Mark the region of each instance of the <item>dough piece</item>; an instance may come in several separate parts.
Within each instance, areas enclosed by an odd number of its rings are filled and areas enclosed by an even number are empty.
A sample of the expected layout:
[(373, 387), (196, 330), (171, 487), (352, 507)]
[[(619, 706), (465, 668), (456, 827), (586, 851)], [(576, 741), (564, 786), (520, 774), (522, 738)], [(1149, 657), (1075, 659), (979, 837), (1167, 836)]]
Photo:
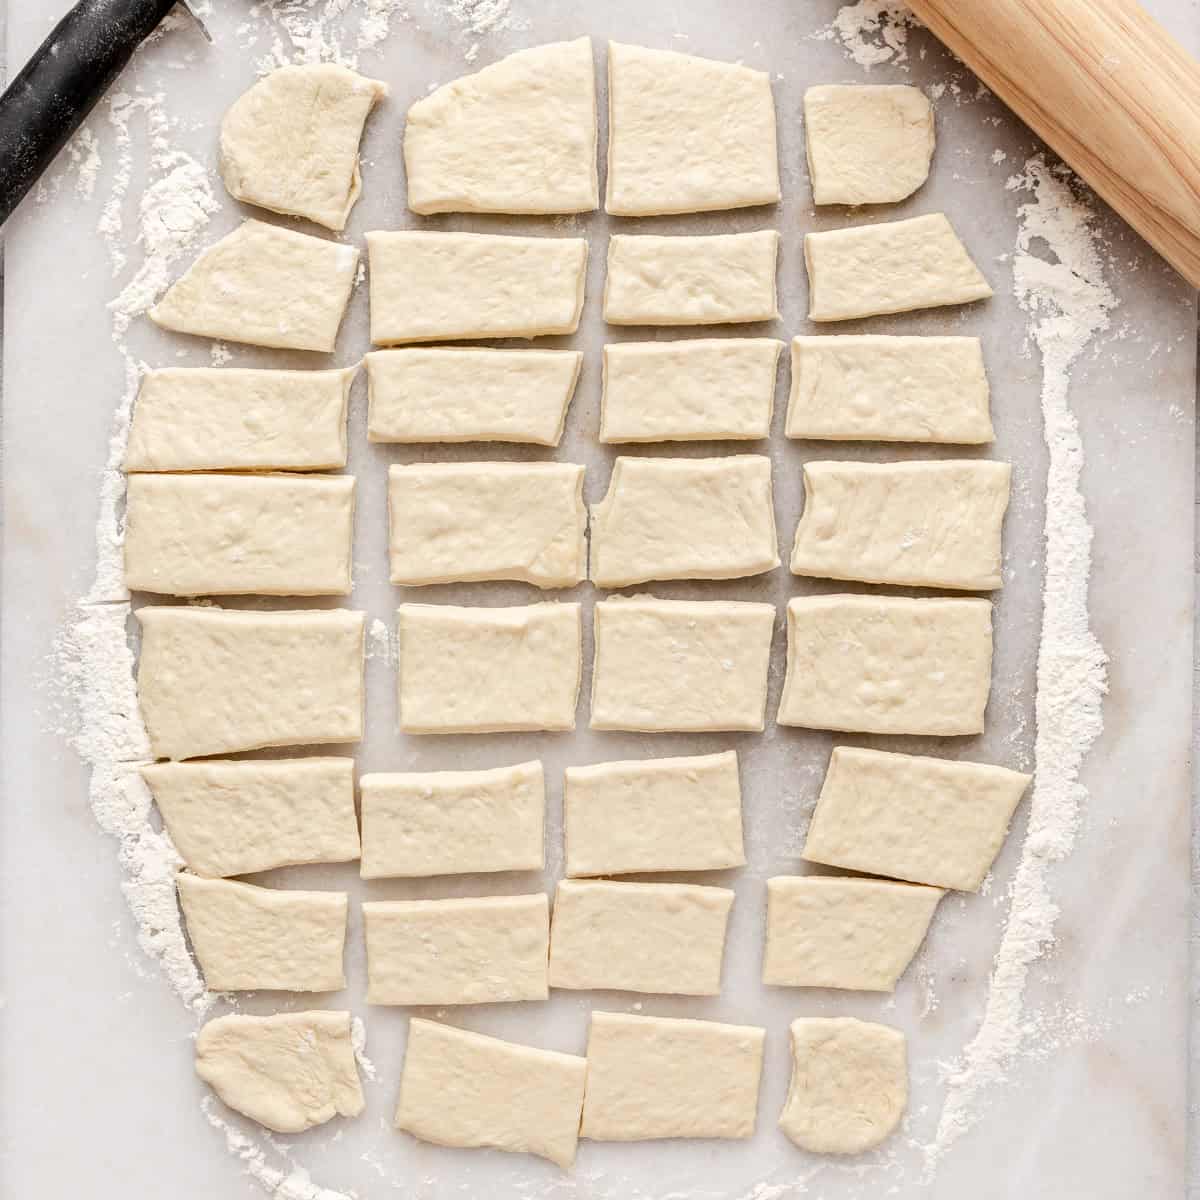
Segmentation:
[(774, 229), (746, 233), (696, 236), (614, 235), (610, 238), (603, 306), (605, 321), (617, 325), (703, 325), (768, 321), (778, 318), (775, 281), (779, 234)]
[(768, 669), (775, 614), (774, 605), (731, 601), (673, 601), (643, 596), (599, 601), (595, 606), (595, 652), (590, 726), (595, 729), (665, 732), (763, 731)]
[(936, 336), (823, 335), (792, 339), (792, 385), (786, 424), (787, 437), (828, 440), (981, 444), (993, 441), (994, 434), (989, 409), (989, 387), (978, 337)]
[(358, 248), (249, 219), (203, 253), (149, 312), (150, 319), (163, 328), (189, 334), (273, 348), (332, 352), (353, 286), (359, 259)]
[(255, 594), (276, 595), (348, 594), (352, 588), (351, 575), (355, 481), (353, 476), (319, 476), (199, 474), (133, 474), (128, 477), (124, 553), (126, 586), (131, 590), (182, 596)]
[(586, 511), (582, 495), (585, 467), (576, 464), (552, 462), (447, 463), (391, 465), (388, 483), (391, 583), (408, 586), (486, 580), (519, 580), (543, 589), (572, 587), (586, 577)]
[(493, 608), (406, 604), (398, 610), (400, 728), (407, 733), (490, 733), (534, 730), (567, 731), (574, 729), (581, 671), (581, 624), (579, 603), (546, 603), (522, 607)]
[(927, 179), (935, 142), (933, 107), (919, 88), (900, 85), (821, 85), (808, 88), (803, 99), (808, 163), (815, 205), (854, 205), (898, 202), (915, 192)]
[(535, 761), (491, 770), (401, 774), (367, 774), (360, 779), (363, 838), (362, 878), (419, 877), (448, 874), (543, 870), (544, 862), (544, 816), (546, 800), (542, 763)]
[(580, 1133), (583, 1138), (610, 1141), (638, 1141), (662, 1138), (749, 1138), (754, 1134), (765, 1033), (764, 1029), (702, 1020), (663, 1018), (593, 1011), (588, 1042), (588, 1079)]
[(576, 332), (582, 310), (588, 246), (584, 238), (502, 236), (453, 232), (369, 232), (371, 340), (378, 345), (474, 338), (532, 337)]
[(671, 883), (642, 883), (568, 879), (559, 881), (555, 897), (549, 965), (550, 986), (567, 989), (614, 989), (654, 994), (719, 995), (726, 926), (735, 893), (723, 888)]
[(597, 124), (594, 70), (590, 38), (584, 37), (571, 41), (546, 44), (518, 52), (437, 89), (409, 109), (404, 140), (409, 207), (416, 213), (483, 212), (546, 214), (590, 212), (598, 207)]
[(343, 892), (270, 889), (224, 879), (207, 879), (181, 872), (175, 879), (189, 939), (202, 971), (206, 987), (213, 991), (252, 990), (283, 990), (301, 992), (323, 992), (344, 988), (343, 953), (349, 897)]
[(190, 871), (206, 877), (241, 875), (297, 864), (353, 861), (360, 853), (354, 791), (354, 760), (346, 757), (152, 764), (140, 768), (172, 840)]
[(222, 121), (220, 140), (220, 170), (227, 189), (235, 199), (283, 214), (302, 217), (336, 231), (343, 230), (360, 193), (359, 144), (368, 114), (388, 93), (387, 85), (330, 62), (280, 67), (258, 81), (233, 104)]
[(207, 1022), (196, 1037), (196, 1072), (228, 1106), (278, 1133), (298, 1133), (322, 1124), (337, 1116), (357, 1117), (365, 1107), (351, 1037), (351, 1013), (312, 1011), (279, 1013), (266, 1016), (226, 1015)]
[(788, 639), (787, 671), (777, 719), (781, 725), (869, 733), (953, 736), (982, 733), (991, 680), (992, 638), (990, 601), (982, 599), (918, 599), (861, 595), (824, 595), (792, 598), (787, 607)]
[(300, 611), (236, 611), (210, 607), (161, 606), (138, 609), (142, 638), (137, 683), (139, 702), (155, 758), (184, 759), (269, 747), (357, 741), (362, 736), (364, 614), (342, 610)]
[(723, 338), (666, 342), (616, 343), (604, 345), (600, 441), (609, 443), (667, 441), (752, 440), (769, 437), (778, 359), (783, 343), (772, 338)]
[(856, 1154), (878, 1146), (898, 1127), (908, 1099), (906, 1040), (902, 1032), (890, 1027), (849, 1018), (799, 1018), (790, 1025), (794, 1064), (789, 1094), (779, 1121), (780, 1129), (798, 1146), (813, 1153)]
[(363, 903), (368, 967), (368, 1003), (410, 1005), (453, 1005), (546, 999), (549, 926), (548, 897), (544, 894)]
[(816, 987), (891, 992), (922, 943), (943, 890), (887, 880), (811, 875), (774, 877), (767, 880), (768, 902), (766, 946), (762, 976), (764, 984), (799, 987)]
[(745, 577), (773, 570), (779, 563), (772, 497), (770, 459), (764, 456), (736, 455), (702, 459), (616, 458), (606, 498), (592, 508), (590, 575), (596, 587), (615, 588), (657, 579), (721, 579)]
[(374, 351), (365, 357), (369, 386), (368, 439), (375, 442), (442, 442), (501, 441), (557, 446), (561, 439), (567, 410), (574, 393), (583, 357), (580, 351), (521, 350), (446, 347)]
[(358, 367), (324, 371), (288, 371), (240, 369), (170, 368), (150, 371), (142, 380), (133, 415), (123, 467), (128, 472), (235, 470), (332, 470), (347, 465), (346, 416), (349, 393)]
[(641, 872), (718, 870), (745, 865), (737, 752), (729, 751), (706, 756), (654, 759), (604, 763), (566, 769), (564, 799), (565, 867), (568, 877)]
[(395, 1126), (426, 1141), (449, 1147), (487, 1147), (515, 1153), (530, 1153), (548, 1159), (566, 1170), (574, 1163), (587, 1073), (586, 1058), (505, 1041), (414, 1017), (410, 1023)]
[(913, 756), (847, 747), (835, 747), (802, 855), (808, 861), (965, 891), (978, 891), (1003, 843), (1013, 813), (1032, 777), (993, 765)]
[(805, 507), (797, 529), (790, 565), (793, 574), (875, 583), (974, 590), (993, 590), (1001, 587), (1001, 528), (1009, 500), (1011, 464), (980, 460), (877, 463), (809, 461), (803, 467)]
[(623, 217), (710, 211), (776, 203), (780, 198), (775, 111), (768, 74), (748, 67), (671, 52), (609, 42), (609, 132), (606, 212)]
[(808, 273), (810, 296), (809, 319), (817, 322), (842, 320), (971, 302), (992, 296), (992, 290), (943, 213), (936, 213), (899, 221), (812, 233), (805, 235), (805, 260)]

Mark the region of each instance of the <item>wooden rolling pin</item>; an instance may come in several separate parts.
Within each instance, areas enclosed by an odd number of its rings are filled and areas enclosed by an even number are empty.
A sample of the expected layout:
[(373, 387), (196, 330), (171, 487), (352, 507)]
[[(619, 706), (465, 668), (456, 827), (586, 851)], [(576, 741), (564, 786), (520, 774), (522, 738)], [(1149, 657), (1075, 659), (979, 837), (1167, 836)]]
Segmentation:
[(1133, 0), (906, 0), (916, 16), (1193, 285), (1200, 288), (1200, 65)]

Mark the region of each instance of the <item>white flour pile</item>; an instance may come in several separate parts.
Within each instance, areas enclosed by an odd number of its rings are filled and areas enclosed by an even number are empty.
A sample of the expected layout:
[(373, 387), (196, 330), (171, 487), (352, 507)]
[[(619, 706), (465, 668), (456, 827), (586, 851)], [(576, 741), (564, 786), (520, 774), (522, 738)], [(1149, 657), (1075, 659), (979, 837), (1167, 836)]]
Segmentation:
[(838, 38), (855, 62), (868, 71), (874, 66), (886, 63), (907, 68), (908, 51), (907, 46), (908, 30), (918, 23), (905, 5), (897, 0), (860, 0), (841, 7), (830, 26), (816, 36), (822, 39)]

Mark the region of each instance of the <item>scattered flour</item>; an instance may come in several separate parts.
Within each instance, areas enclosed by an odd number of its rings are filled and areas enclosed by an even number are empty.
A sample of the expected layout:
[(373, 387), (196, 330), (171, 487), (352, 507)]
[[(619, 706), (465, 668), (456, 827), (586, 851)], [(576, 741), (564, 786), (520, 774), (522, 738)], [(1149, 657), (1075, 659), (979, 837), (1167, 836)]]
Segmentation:
[(888, 63), (908, 69), (908, 30), (919, 24), (906, 6), (898, 0), (858, 0), (854, 4), (842, 5), (830, 26), (817, 36), (826, 39), (838, 38), (855, 62), (869, 71), (873, 66)]
[(351, 1041), (354, 1055), (358, 1066), (364, 1077), (371, 1082), (377, 1078), (377, 1070), (372, 1061), (366, 1054), (366, 1030), (365, 1025), (361, 1018), (353, 1017), (351, 1021)]
[(367, 635), (366, 658), (371, 659), (377, 659), (387, 663), (393, 664), (398, 661), (398, 649), (387, 624), (378, 618), (373, 618), (368, 628)]

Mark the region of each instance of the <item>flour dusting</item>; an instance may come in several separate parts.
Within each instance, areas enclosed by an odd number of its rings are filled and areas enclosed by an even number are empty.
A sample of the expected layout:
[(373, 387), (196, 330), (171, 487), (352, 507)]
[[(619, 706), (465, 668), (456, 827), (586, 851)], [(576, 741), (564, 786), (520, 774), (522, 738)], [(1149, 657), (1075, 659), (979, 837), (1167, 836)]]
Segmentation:
[(908, 69), (908, 31), (919, 23), (906, 6), (898, 0), (859, 0), (840, 8), (831, 25), (817, 36), (825, 39), (838, 38), (856, 63), (869, 71), (873, 66), (888, 63)]

